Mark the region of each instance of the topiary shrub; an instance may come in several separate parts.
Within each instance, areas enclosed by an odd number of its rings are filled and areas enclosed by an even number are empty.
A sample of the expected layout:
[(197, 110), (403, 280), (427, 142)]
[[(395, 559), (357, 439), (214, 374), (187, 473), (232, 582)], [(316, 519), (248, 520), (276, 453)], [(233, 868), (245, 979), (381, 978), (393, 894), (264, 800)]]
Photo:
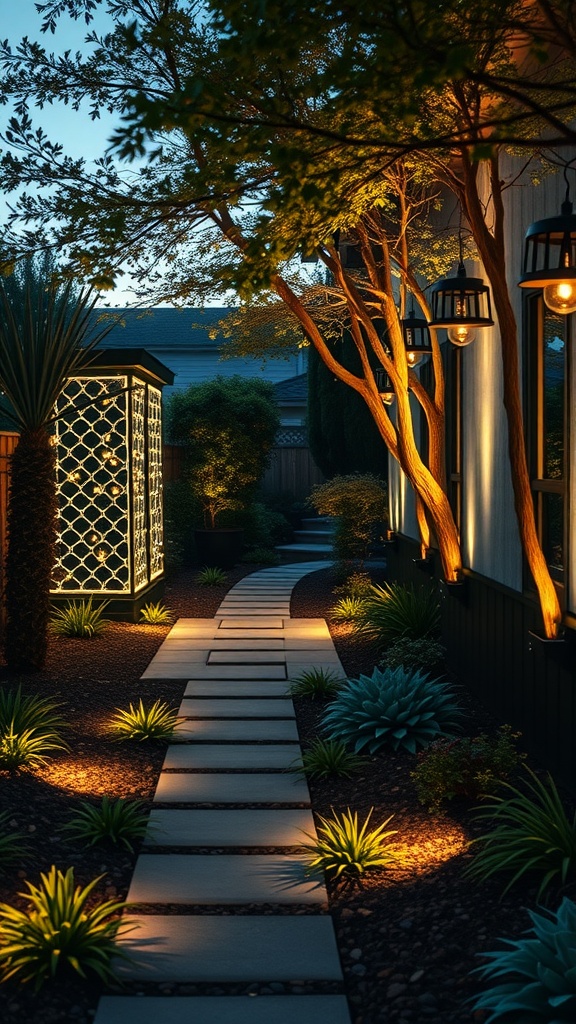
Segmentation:
[(525, 938), (518, 940), (502, 940), (507, 949), (481, 954), (491, 962), (475, 970), (484, 980), (503, 979), (473, 1000), (474, 1011), (487, 1011), (491, 1014), (486, 1019), (486, 1024), (500, 1020), (538, 1024), (574, 1024), (576, 1017), (576, 904), (565, 896), (557, 911), (528, 911), (533, 926)]
[(462, 714), (447, 684), (417, 670), (400, 667), (394, 669), (375, 669), (371, 677), (362, 675), (357, 679), (350, 680), (329, 708), (323, 719), (323, 728), (330, 737), (349, 743), (356, 752), (367, 748), (371, 755), (389, 746), (392, 750), (405, 749), (412, 752), (425, 747), (442, 734), (454, 734)]
[(354, 474), (346, 476), (335, 476), (332, 480), (314, 487), (309, 501), (319, 514), (332, 516), (338, 519), (334, 540), (334, 551), (338, 559), (365, 559), (368, 555), (370, 546), (378, 532), (378, 528), (384, 526), (388, 520), (388, 508), (387, 487), (385, 481), (371, 474)]

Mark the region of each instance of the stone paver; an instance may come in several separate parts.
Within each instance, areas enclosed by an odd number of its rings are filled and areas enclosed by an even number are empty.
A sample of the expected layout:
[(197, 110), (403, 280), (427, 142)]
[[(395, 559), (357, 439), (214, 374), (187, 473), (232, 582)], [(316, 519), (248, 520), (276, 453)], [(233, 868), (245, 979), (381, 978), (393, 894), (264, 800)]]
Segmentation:
[(167, 997), (150, 997), (106, 996), (102, 999), (94, 1024), (351, 1024), (345, 996), (334, 995), (288, 996), (265, 996), (257, 998), (247, 996)]
[(248, 664), (246, 665), (190, 665), (186, 672), (186, 666), (181, 666), (181, 672), (177, 675), (171, 674), (167, 676), (160, 665), (151, 675), (147, 669), (141, 678), (174, 678), (201, 679), (205, 680), (212, 679), (262, 679), (277, 680), (286, 678), (286, 665), (254, 665)]
[(195, 905), (266, 904), (327, 904), (325, 885), (319, 879), (306, 877), (304, 860), (296, 856), (248, 854), (191, 855), (190, 854), (142, 854), (138, 857), (127, 897), (128, 903)]
[(230, 617), (221, 621), (220, 628), (222, 630), (230, 628), (243, 628), (247, 627), (262, 630), (266, 628), (279, 629), (283, 628), (284, 619), (280, 616), (265, 616), (247, 615), (242, 617), (238, 616)]
[(149, 828), (145, 837), (145, 845), (196, 847), (279, 847), (300, 846), (309, 841), (303, 833), (314, 833), (314, 822), (311, 812), (305, 809), (227, 809), (186, 809), (152, 810), (149, 819)]
[(220, 698), (216, 699), (202, 698), (197, 699), (185, 698), (181, 703), (178, 714), (185, 717), (198, 718), (295, 718), (293, 701), (287, 699), (244, 699), (240, 698), (230, 699)]
[(278, 771), (285, 770), (291, 766), (300, 764), (299, 749), (292, 744), (206, 744), (194, 744), (172, 745), (168, 748), (163, 768), (170, 770), (186, 770), (199, 771), (203, 770), (224, 771), (256, 771), (268, 769)]
[(174, 740), (181, 742), (194, 741), (198, 742), (211, 741), (298, 741), (299, 737), (295, 721), (286, 719), (269, 720), (229, 719), (199, 719), (192, 721), (186, 721), (177, 725), (174, 734)]
[(254, 665), (265, 665), (286, 664), (286, 655), (284, 651), (256, 651), (249, 649), (244, 649), (238, 648), (230, 651), (210, 650), (208, 658), (208, 664), (235, 665), (245, 664)]
[(250, 680), (202, 680), (189, 680), (183, 696), (222, 697), (285, 697), (288, 691), (286, 681)]
[(160, 775), (154, 798), (155, 803), (203, 803), (250, 804), (254, 803), (273, 804), (310, 804), (310, 796), (307, 783), (304, 777), (293, 773), (271, 772), (266, 774), (246, 773), (229, 774), (221, 773), (178, 773), (163, 771)]

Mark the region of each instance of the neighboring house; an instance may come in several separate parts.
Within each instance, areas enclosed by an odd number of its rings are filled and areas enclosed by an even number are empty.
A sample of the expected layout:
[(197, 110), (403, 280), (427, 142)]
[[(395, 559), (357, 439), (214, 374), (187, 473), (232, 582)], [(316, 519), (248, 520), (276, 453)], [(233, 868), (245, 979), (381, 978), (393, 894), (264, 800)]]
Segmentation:
[[(530, 223), (559, 215), (566, 185), (561, 174), (550, 176), (536, 187), (527, 174), (505, 193), (507, 234), (508, 284), (519, 325), (527, 451), (540, 539), (563, 608), (566, 641), (558, 643), (544, 641), (531, 634), (543, 628), (534, 585), (525, 565), (518, 534), (507, 449), (508, 433), (502, 395), (502, 364), (497, 325), (479, 331), (476, 341), (461, 350), (444, 343), (447, 371), (447, 465), (451, 501), (459, 529), (465, 574), (463, 587), (443, 585), (438, 557), (433, 568), (443, 597), (445, 625), (454, 672), (496, 710), (500, 717), (522, 731), (521, 745), (533, 750), (557, 777), (574, 788), (576, 765), (576, 404), (576, 360), (572, 358), (576, 327), (576, 313), (565, 317), (546, 309), (540, 289), (518, 288), (525, 234)], [(426, 578), (418, 568), (418, 533), (413, 496), (395, 461), (391, 459), (389, 476), (391, 527), (399, 539), (395, 553), (391, 545), (390, 566), (399, 579), (424, 582)], [(516, 171), (512, 160), (507, 170), (511, 179)], [(482, 266), (473, 271), (468, 263), (468, 273), (482, 275)]]

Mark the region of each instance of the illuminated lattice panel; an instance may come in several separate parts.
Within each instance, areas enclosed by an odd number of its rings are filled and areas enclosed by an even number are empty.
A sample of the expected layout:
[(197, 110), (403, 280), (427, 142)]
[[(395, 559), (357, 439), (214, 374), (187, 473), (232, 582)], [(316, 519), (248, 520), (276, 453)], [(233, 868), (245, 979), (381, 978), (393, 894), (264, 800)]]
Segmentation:
[(131, 420), (131, 450), (132, 500), (133, 553), (134, 575), (134, 591), (138, 590), (148, 582), (147, 521), (146, 465), (145, 458), (145, 436), (146, 388), (140, 388), (131, 392), (132, 415)]
[(128, 482), (129, 437), (127, 379), (121, 376), (80, 377), (69, 380), (58, 402), (57, 414), (69, 407), (63, 418), (56, 420), (57, 475), (60, 522), (56, 564), (53, 576), (53, 592), (67, 593), (89, 591), (111, 594), (130, 592), (132, 583), (130, 550), (131, 544), (130, 504)]
[(148, 486), (150, 545), (150, 578), (154, 579), (164, 571), (163, 535), (162, 471), (162, 432), (161, 409), (161, 391), (149, 386), (148, 391)]

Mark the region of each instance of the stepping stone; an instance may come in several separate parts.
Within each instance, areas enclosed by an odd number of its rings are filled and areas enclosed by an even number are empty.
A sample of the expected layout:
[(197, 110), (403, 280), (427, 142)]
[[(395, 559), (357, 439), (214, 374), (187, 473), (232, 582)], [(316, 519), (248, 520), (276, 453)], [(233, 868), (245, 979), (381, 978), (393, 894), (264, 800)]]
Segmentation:
[(247, 774), (183, 773), (161, 772), (154, 798), (154, 802), (171, 803), (266, 803), (286, 804), (299, 803), (310, 804), (310, 794), (304, 777), (290, 773)]
[[(342, 977), (332, 921), (329, 916), (313, 915), (282, 916), (264, 915), (235, 916), (231, 915), (142, 915), (134, 917), (129, 913), (130, 920), (138, 924), (139, 928), (121, 940), (123, 949), (139, 961), (133, 965), (123, 961), (118, 964), (118, 974), (127, 979), (192, 982), (283, 981), (302, 979), (339, 981)], [(252, 1006), (261, 1002), (260, 998), (249, 999)], [(155, 1021), (164, 1024), (164, 1018), (161, 1014)], [(273, 1017), (268, 1019), (267, 1024), (276, 1024)], [(197, 1021), (193, 1013), (188, 1022)], [(172, 998), (165, 1000), (170, 1005)]]
[(260, 616), (250, 615), (239, 617), (230, 617), (220, 622), (220, 629), (248, 627), (257, 628), (261, 630), (265, 628), (278, 629), (282, 629), (284, 624), (284, 618), (279, 616), (268, 616), (264, 615)]
[(290, 636), (296, 636), (300, 638), (313, 639), (318, 638), (331, 640), (329, 629), (324, 619), (286, 619), (284, 626), (284, 632), (287, 639)]
[(193, 680), (188, 683), (184, 693), (185, 697), (264, 697), (284, 697), (288, 694), (286, 682), (279, 681), (253, 680)]
[(256, 665), (265, 664), (284, 664), (286, 659), (283, 651), (257, 651), (242, 649), (231, 650), (233, 651), (210, 650), (208, 660), (208, 664), (252, 664)]
[(127, 897), (128, 903), (196, 905), (238, 905), (250, 903), (316, 905), (328, 902), (324, 884), (319, 877), (310, 878), (305, 875), (306, 859), (297, 856), (248, 854), (240, 855), (140, 854), (136, 862), (134, 873)]
[(302, 832), (315, 835), (314, 821), (310, 810), (303, 809), (175, 809), (151, 811), (145, 841), (148, 846), (213, 847), (283, 847), (292, 846), (301, 847), (310, 841)]
[(299, 736), (295, 720), (284, 719), (274, 720), (229, 720), (205, 719), (192, 722), (185, 722), (177, 725), (173, 735), (176, 742), (203, 741), (290, 741), (298, 742)]
[(198, 649), (184, 649), (174, 648), (171, 644), (166, 647), (162, 646), (152, 660), (152, 664), (165, 663), (173, 663), (179, 665), (184, 664), (205, 663), (208, 655), (211, 649), (211, 643), (209, 640), (204, 642), (202, 648)]
[(183, 699), (177, 714), (191, 718), (208, 718), (213, 719), (232, 718), (295, 718), (293, 701), (289, 699), (266, 699), (262, 700), (254, 699), (213, 699)]
[(171, 745), (167, 751), (163, 769), (197, 771), (207, 770), (218, 771), (260, 771), (266, 769), (282, 772), (292, 766), (301, 766), (300, 750), (292, 744), (199, 744), (197, 745)]
[[(161, 666), (154, 670), (155, 678), (182, 678), (207, 680), (212, 679), (253, 679), (264, 679), (273, 680), (286, 679), (286, 670), (285, 665), (235, 665), (225, 664), (223, 665), (197, 665), (189, 666), (187, 673), (183, 670), (179, 675), (171, 676), (161, 672)], [(141, 678), (146, 677), (148, 671)]]
[(254, 640), (259, 640), (265, 642), (269, 640), (271, 642), (280, 640), (284, 641), (284, 631), (281, 629), (275, 630), (271, 629), (245, 628), (244, 629), (226, 628), (225, 631), (220, 631), (215, 635), (214, 639), (222, 644), (228, 643), (239, 639), (243, 641), (248, 645)]
[(351, 1024), (346, 997), (337, 995), (287, 996), (280, 995), (259, 997), (241, 996), (170, 996), (166, 997), (104, 996), (100, 1000), (94, 1024), (182, 1024), (261, 1024)]
[[(284, 651), (284, 641), (281, 637), (277, 638), (258, 638), (252, 639), (228, 637), (224, 638), (216, 637), (216, 638), (196, 640), (194, 639), (172, 640), (164, 650), (204, 650), (207, 655), (210, 650), (235, 651), (239, 649), (254, 651)], [(318, 643), (318, 641), (311, 641), (311, 643)]]

